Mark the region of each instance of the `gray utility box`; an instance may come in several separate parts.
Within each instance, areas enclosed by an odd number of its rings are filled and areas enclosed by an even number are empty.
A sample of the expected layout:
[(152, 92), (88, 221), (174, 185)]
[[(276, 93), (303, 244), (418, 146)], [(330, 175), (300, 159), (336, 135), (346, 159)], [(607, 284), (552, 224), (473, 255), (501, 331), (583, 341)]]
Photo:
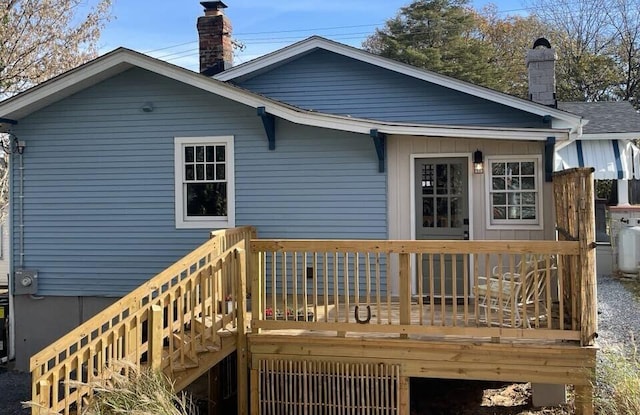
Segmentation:
[(8, 297), (4, 296), (0, 296), (0, 362), (7, 358), (8, 350), (8, 316), (9, 310), (8, 301)]
[(38, 272), (35, 270), (19, 269), (14, 272), (14, 294), (17, 295), (32, 294), (36, 294), (38, 287)]

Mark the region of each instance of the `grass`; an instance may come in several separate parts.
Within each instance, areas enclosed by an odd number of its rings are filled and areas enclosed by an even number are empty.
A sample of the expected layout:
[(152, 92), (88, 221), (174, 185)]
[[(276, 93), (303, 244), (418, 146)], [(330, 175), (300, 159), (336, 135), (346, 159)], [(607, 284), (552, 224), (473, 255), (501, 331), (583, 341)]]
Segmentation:
[(95, 380), (88, 385), (93, 389), (94, 393), (82, 415), (113, 415), (122, 414), (145, 415), (186, 415), (197, 414), (197, 410), (191, 398), (185, 394), (177, 395), (171, 382), (163, 373), (149, 369), (140, 369), (134, 365), (126, 362), (118, 362), (108, 369), (103, 377)]
[(597, 373), (597, 383), (595, 387), (595, 405), (596, 413), (600, 415), (613, 415), (640, 414), (640, 361), (634, 339), (632, 338), (633, 347), (631, 351), (611, 349), (601, 352)]

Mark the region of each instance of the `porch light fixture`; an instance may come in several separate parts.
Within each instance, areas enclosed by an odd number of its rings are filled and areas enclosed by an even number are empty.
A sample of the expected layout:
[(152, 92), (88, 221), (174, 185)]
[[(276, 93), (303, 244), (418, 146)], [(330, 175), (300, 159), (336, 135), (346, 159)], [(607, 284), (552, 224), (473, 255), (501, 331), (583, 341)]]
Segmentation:
[(475, 174), (483, 174), (484, 172), (483, 154), (480, 150), (476, 150), (473, 154), (473, 170)]

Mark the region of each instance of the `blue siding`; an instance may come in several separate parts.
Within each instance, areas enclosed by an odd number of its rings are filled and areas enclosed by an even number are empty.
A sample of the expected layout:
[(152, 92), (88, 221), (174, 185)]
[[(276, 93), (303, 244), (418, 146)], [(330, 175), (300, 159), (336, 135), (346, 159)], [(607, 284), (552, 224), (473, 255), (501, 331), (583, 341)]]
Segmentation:
[(420, 80), (323, 50), (317, 50), (269, 71), (240, 82), (240, 86), (265, 95), (303, 108), (336, 114), (390, 121), (458, 125), (529, 127), (543, 127), (541, 117)]
[[(277, 121), (276, 151), (268, 151), (265, 133), (256, 110), (139, 69), (133, 69), (43, 109), (20, 121), (15, 133), (28, 144), (24, 154), (25, 267), (39, 270), (39, 295), (60, 295), (121, 296), (208, 239), (208, 230), (175, 229), (174, 198), (174, 136), (235, 135), (236, 203), (236, 223), (256, 225), (261, 237), (386, 239), (387, 235), (386, 208), (386, 176), (377, 172), (377, 156), (369, 136), (295, 125), (281, 120)], [(19, 268), (19, 198), (14, 194), (14, 267)], [(13, 163), (14, 190), (19, 190), (18, 158)], [(156, 110), (146, 114), (139, 109), (146, 102), (152, 102)]]

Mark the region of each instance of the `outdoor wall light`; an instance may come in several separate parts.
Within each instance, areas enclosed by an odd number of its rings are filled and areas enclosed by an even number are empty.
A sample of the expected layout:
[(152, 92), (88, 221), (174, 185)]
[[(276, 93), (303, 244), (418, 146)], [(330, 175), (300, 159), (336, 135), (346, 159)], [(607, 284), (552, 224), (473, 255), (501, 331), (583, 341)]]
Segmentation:
[(150, 102), (148, 102), (144, 104), (143, 105), (141, 108), (143, 112), (148, 112), (146, 113), (153, 112), (154, 108), (153, 104)]
[(473, 154), (473, 170), (475, 174), (480, 174), (484, 173), (484, 169), (483, 156), (482, 152), (480, 150), (476, 150)]

